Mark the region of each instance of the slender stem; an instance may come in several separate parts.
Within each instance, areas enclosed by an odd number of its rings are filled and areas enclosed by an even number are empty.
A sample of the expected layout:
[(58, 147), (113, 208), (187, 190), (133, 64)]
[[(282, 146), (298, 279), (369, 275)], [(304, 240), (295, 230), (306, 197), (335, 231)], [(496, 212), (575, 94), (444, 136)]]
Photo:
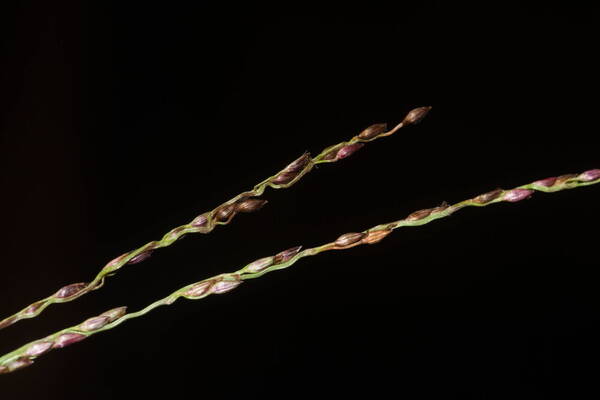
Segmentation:
[(366, 129), (358, 135), (347, 141), (328, 147), (312, 159), (309, 153), (305, 153), (278, 173), (262, 181), (251, 190), (241, 193), (220, 205), (211, 211), (203, 213), (190, 222), (175, 228), (168, 232), (159, 241), (152, 241), (136, 249), (122, 255), (106, 264), (90, 283), (76, 283), (65, 286), (55, 293), (28, 306), (16, 313), (0, 321), (0, 329), (10, 326), (20, 320), (36, 317), (52, 304), (69, 302), (103, 286), (106, 277), (113, 275), (126, 264), (136, 264), (148, 258), (154, 250), (169, 246), (186, 234), (197, 233), (208, 234), (218, 225), (227, 225), (237, 213), (251, 212), (260, 209), (268, 201), (256, 199), (269, 187), (276, 189), (282, 189), (287, 188), (295, 184), (317, 164), (335, 162), (347, 157), (362, 147), (366, 143), (392, 134), (401, 128), (419, 122), (427, 113), (431, 107), (419, 107), (409, 112), (402, 122), (397, 125), (391, 130), (386, 132), (386, 124), (375, 124)]
[(340, 236), (335, 241), (318, 246), (301, 250), (301, 245), (283, 251), (273, 256), (261, 258), (250, 263), (235, 272), (218, 275), (186, 286), (136, 312), (127, 314), (124, 307), (108, 311), (96, 317), (91, 318), (78, 325), (64, 329), (42, 339), (31, 342), (0, 358), (0, 373), (7, 373), (32, 364), (35, 358), (55, 348), (60, 348), (100, 332), (112, 329), (129, 319), (143, 316), (159, 306), (171, 304), (181, 297), (194, 300), (200, 299), (212, 294), (222, 294), (234, 289), (246, 280), (258, 278), (272, 271), (288, 268), (302, 258), (316, 255), (325, 251), (346, 249), (364, 244), (373, 244), (379, 242), (394, 230), (402, 227), (423, 225), (438, 219), (446, 217), (463, 208), (472, 206), (481, 207), (500, 202), (517, 202), (528, 198), (536, 191), (550, 193), (600, 183), (600, 168), (579, 174), (572, 174), (540, 180), (508, 190), (497, 189), (452, 205), (444, 203), (437, 207), (417, 211), (412, 213), (403, 219), (379, 225), (361, 232), (347, 233)]

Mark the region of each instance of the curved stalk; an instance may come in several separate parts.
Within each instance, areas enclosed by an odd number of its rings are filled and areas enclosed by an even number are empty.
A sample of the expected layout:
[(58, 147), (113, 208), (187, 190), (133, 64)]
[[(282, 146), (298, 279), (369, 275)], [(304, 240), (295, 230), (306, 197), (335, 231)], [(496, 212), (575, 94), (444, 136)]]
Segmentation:
[(387, 124), (376, 124), (369, 127), (351, 139), (326, 148), (317, 157), (311, 158), (310, 153), (305, 153), (276, 174), (267, 178), (255, 186), (252, 190), (241, 193), (210, 211), (203, 213), (190, 222), (175, 228), (168, 232), (159, 241), (152, 241), (136, 249), (126, 253), (118, 257), (106, 264), (91, 282), (76, 283), (65, 286), (52, 295), (33, 303), (14, 314), (0, 321), (0, 329), (10, 326), (20, 320), (33, 318), (39, 315), (51, 304), (69, 302), (103, 286), (106, 277), (114, 274), (121, 268), (127, 264), (136, 264), (150, 257), (153, 251), (171, 245), (186, 234), (197, 233), (209, 234), (217, 225), (224, 225), (229, 224), (236, 214), (256, 211), (266, 204), (266, 200), (258, 199), (268, 187), (275, 189), (282, 189), (287, 188), (295, 184), (317, 164), (335, 162), (349, 156), (364, 146), (368, 142), (391, 135), (403, 127), (418, 123), (427, 114), (431, 107), (421, 107), (411, 110), (402, 121), (392, 129), (387, 131)]
[(501, 202), (517, 202), (528, 198), (536, 191), (550, 193), (600, 183), (600, 169), (595, 169), (578, 174), (570, 174), (540, 180), (508, 190), (497, 189), (452, 205), (444, 203), (437, 207), (417, 211), (400, 220), (376, 226), (361, 232), (345, 233), (332, 242), (303, 250), (298, 246), (283, 251), (273, 256), (266, 257), (253, 261), (235, 272), (218, 275), (183, 287), (137, 312), (126, 314), (125, 307), (110, 310), (96, 317), (91, 318), (78, 325), (67, 328), (41, 339), (31, 342), (0, 358), (0, 373), (8, 373), (32, 364), (37, 357), (50, 351), (82, 340), (97, 333), (113, 329), (127, 320), (145, 315), (159, 306), (171, 304), (181, 297), (193, 300), (201, 299), (213, 294), (222, 294), (233, 290), (246, 280), (258, 278), (272, 271), (288, 268), (302, 258), (316, 255), (325, 251), (346, 249), (364, 244), (373, 244), (379, 242), (394, 230), (402, 227), (423, 225), (438, 219), (446, 217), (463, 208), (472, 206), (479, 207)]

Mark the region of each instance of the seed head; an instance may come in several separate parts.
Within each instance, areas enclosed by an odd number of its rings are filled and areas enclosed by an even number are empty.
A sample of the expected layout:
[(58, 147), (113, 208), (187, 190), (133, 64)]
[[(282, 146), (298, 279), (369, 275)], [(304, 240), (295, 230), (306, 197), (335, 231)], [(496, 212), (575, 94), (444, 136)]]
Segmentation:
[(498, 198), (503, 192), (503, 190), (498, 188), (494, 190), (480, 195), (474, 198), (473, 201), (479, 204), (485, 204), (490, 202)]
[(596, 180), (600, 178), (600, 169), (593, 169), (584, 172), (579, 175), (578, 178), (579, 180), (584, 182), (588, 182)]
[(374, 124), (363, 130), (358, 136), (360, 138), (366, 140), (372, 139), (387, 131), (387, 124), (385, 123), (377, 123), (379, 124)]
[(204, 214), (200, 214), (202, 215), (197, 216), (191, 223), (192, 226), (196, 227), (200, 227), (205, 226), (208, 221), (208, 219), (206, 215)]
[(54, 343), (52, 342), (45, 341), (42, 341), (33, 343), (26, 349), (25, 354), (30, 357), (36, 357), (45, 353), (51, 349)]
[(533, 182), (534, 186), (535, 185), (546, 187), (550, 187), (554, 185), (557, 179), (557, 177), (551, 177), (543, 179)]
[(425, 107), (419, 107), (412, 110), (408, 113), (402, 122), (405, 125), (416, 124), (420, 122), (427, 114), (431, 109), (433, 107), (427, 106)]
[(336, 156), (336, 160), (339, 160), (347, 157), (351, 155), (357, 151), (365, 145), (362, 143), (355, 143), (353, 144), (342, 147), (337, 153)]
[(25, 355), (32, 357), (36, 357), (48, 351), (52, 348), (53, 344), (53, 342), (43, 341), (39, 342), (36, 342), (30, 345), (25, 352)]
[(412, 213), (407, 217), (404, 219), (407, 221), (415, 221), (423, 219), (430, 215), (432, 213), (433, 209), (424, 209), (422, 210), (416, 211)]
[(235, 213), (235, 205), (233, 204), (226, 204), (228, 205), (223, 206), (217, 210), (216, 215), (216, 219), (221, 222), (224, 222), (229, 220)]
[(208, 293), (209, 290), (214, 283), (214, 281), (210, 280), (208, 281), (199, 282), (191, 286), (184, 294), (185, 296), (192, 297), (200, 297)]
[(108, 322), (112, 322), (120, 318), (125, 314), (127, 310), (127, 306), (124, 306), (120, 307), (114, 308), (103, 313), (99, 316), (104, 316), (108, 317)]
[(342, 235), (336, 239), (335, 244), (337, 246), (344, 247), (361, 241), (366, 235), (365, 233), (347, 233)]
[(298, 174), (295, 172), (289, 172), (283, 171), (273, 178), (271, 179), (271, 183), (273, 183), (279, 185), (283, 185), (291, 182)]
[(54, 296), (56, 298), (65, 298), (73, 296), (78, 293), (85, 289), (88, 285), (88, 284), (84, 282), (85, 283), (77, 283), (66, 286), (60, 289)]
[(129, 253), (126, 253), (112, 260), (107, 264), (105, 268), (111, 268), (117, 266), (122, 262), (124, 258), (128, 256)]
[(212, 287), (212, 292), (215, 294), (222, 294), (230, 291), (239, 286), (242, 282), (239, 278), (239, 276), (232, 276), (225, 280), (221, 280), (215, 283)]
[(513, 202), (517, 202), (530, 197), (534, 192), (533, 190), (527, 189), (514, 189), (505, 193), (503, 199), (504, 201)]
[(239, 212), (249, 213), (250, 212), (256, 211), (262, 208), (268, 202), (267, 200), (250, 198), (248, 199), (240, 200), (235, 206), (235, 210)]
[(335, 160), (338, 152), (338, 151), (344, 146), (340, 144), (334, 146), (323, 155), (322, 158), (326, 160)]
[(19, 358), (9, 363), (7, 367), (8, 367), (8, 371), (5, 372), (7, 372), (16, 370), (30, 365), (33, 364), (33, 360), (27, 357), (19, 357)]
[(31, 315), (33, 314), (41, 307), (46, 303), (44, 302), (46, 301), (43, 300), (39, 301), (30, 305), (23, 313), (23, 314), (27, 315)]
[(109, 318), (110, 317), (101, 315), (102, 316), (93, 317), (83, 322), (79, 327), (80, 330), (86, 332), (93, 331), (99, 329), (103, 327), (109, 323)]
[(86, 335), (75, 333), (68, 332), (63, 334), (58, 337), (54, 343), (53, 348), (62, 348), (74, 343), (78, 342), (86, 338)]
[(378, 231), (373, 231), (367, 232), (367, 235), (362, 239), (362, 243), (368, 244), (372, 244), (377, 243), (380, 241), (392, 232), (392, 230), (376, 230)]
[(0, 322), (0, 329), (2, 329), (11, 325), (17, 321), (17, 317), (16, 316), (12, 316)]
[(296, 255), (302, 248), (302, 246), (297, 246), (283, 251), (274, 256), (273, 264), (278, 264), (283, 263), (287, 261)]
[(274, 261), (274, 257), (265, 257), (260, 259), (259, 259), (247, 265), (244, 269), (245, 272), (256, 273), (261, 271), (267, 268), (272, 265)]
[(284, 170), (288, 172), (297, 172), (303, 170), (310, 161), (311, 157), (309, 152), (305, 152), (304, 154), (294, 161), (287, 166)]
[(310, 153), (306, 152), (303, 155), (291, 163), (278, 174), (273, 178), (271, 179), (271, 183), (279, 185), (283, 185), (289, 183), (295, 179), (306, 167), (311, 161)]
[(341, 144), (334, 146), (328, 152), (324, 154), (323, 159), (333, 161), (337, 161), (341, 159), (346, 158), (354, 153), (364, 146), (364, 143), (354, 143), (346, 145)]
[(565, 174), (557, 177), (556, 182), (557, 186), (558, 185), (565, 183), (567, 181), (577, 177), (579, 175), (575, 174)]
[(149, 251), (145, 251), (135, 256), (129, 260), (128, 264), (136, 264), (141, 262), (147, 259), (151, 256), (153, 251), (151, 250), (147, 250)]

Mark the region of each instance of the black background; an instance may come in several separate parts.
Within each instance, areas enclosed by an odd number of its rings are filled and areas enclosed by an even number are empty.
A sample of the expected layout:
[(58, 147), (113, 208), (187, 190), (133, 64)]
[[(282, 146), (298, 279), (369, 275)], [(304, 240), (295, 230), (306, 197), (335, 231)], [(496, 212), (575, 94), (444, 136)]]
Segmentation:
[[(216, 11), (194, 2), (87, 2), (22, 2), (3, 13), (2, 35), (0, 176), (2, 180), (1, 315), (5, 316), (69, 283), (89, 280), (113, 257), (153, 240), (266, 178), (309, 149), (314, 154), (376, 122), (397, 123), (411, 108), (430, 104), (434, 109), (421, 124), (372, 143), (348, 159), (317, 168), (291, 189), (265, 193), (270, 203), (259, 213), (241, 216), (207, 236), (193, 235), (110, 278), (104, 288), (69, 304), (53, 306), (37, 318), (0, 331), (0, 353), (116, 306), (127, 305), (134, 311), (182, 286), (299, 244), (311, 246), (448, 201), (455, 202), (498, 187), (510, 188), (539, 178), (600, 167), (597, 147), (598, 93), (597, 29), (600, 22), (597, 10), (515, 6), (502, 2), (484, 7), (425, 2), (392, 10), (352, 10), (322, 11), (224, 8)], [(463, 399), (544, 398), (587, 394), (596, 398), (600, 356), (597, 257), (600, 186), (535, 197), (520, 203), (468, 209), (424, 227), (401, 229), (379, 244), (307, 258), (288, 269), (245, 284), (232, 293), (196, 302), (183, 300), (63, 350), (50, 353), (20, 372), (0, 377), (2, 399), (98, 399), (170, 395), (204, 398), (272, 398), (342, 396)]]

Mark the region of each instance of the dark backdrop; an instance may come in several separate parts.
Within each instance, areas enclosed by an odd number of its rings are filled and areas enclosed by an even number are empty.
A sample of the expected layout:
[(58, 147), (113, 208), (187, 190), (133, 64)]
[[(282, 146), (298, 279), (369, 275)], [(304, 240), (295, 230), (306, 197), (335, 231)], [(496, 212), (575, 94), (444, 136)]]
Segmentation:
[[(341, 10), (316, 14), (301, 10), (211, 9), (189, 2), (116, 2), (110, 5), (93, 2), (22, 2), (3, 13), (2, 31), (0, 176), (2, 180), (1, 313), (3, 317), (68, 283), (90, 280), (109, 259), (156, 238), (269, 176), (308, 149), (315, 154), (326, 146), (348, 139), (373, 122), (397, 123), (411, 107), (429, 105), (434, 109), (422, 124), (371, 144), (345, 161), (317, 168), (292, 189), (266, 192), (269, 203), (260, 213), (242, 216), (209, 235), (193, 235), (109, 279), (104, 288), (69, 304), (53, 306), (35, 320), (27, 320), (0, 332), (0, 353), (118, 305), (135, 310), (181, 286), (298, 244), (311, 246), (335, 239), (341, 233), (364, 229), (446, 201), (455, 202), (498, 187), (511, 187), (549, 176), (600, 167), (596, 141), (598, 94), (597, 28), (600, 22), (596, 10), (502, 5), (479, 7), (426, 2), (392, 11)], [(2, 399), (106, 399), (169, 394), (191, 398), (272, 398), (341, 396), (465, 399), (543, 398), (598, 393), (599, 325), (597, 256), (600, 186), (547, 195), (538, 194), (525, 202), (466, 210), (426, 226), (399, 230), (379, 244), (304, 259), (291, 268), (248, 283), (231, 293), (196, 302), (182, 301), (40, 359), (31, 367), (0, 378)]]

